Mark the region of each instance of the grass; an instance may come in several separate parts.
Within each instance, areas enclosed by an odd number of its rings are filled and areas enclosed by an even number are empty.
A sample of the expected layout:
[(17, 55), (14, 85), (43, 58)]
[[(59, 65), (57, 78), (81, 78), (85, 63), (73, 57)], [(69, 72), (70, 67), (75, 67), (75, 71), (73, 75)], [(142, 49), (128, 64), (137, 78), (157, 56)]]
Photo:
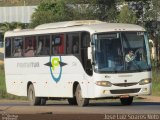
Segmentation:
[[(0, 98), (15, 99), (26, 100), (26, 97), (18, 97), (7, 93), (6, 90), (5, 80), (4, 67), (3, 65), (0, 65)], [(160, 69), (156, 70), (157, 69), (153, 68), (153, 74), (152, 89), (152, 95), (155, 96), (160, 96), (160, 76), (159, 72), (160, 74)]]
[(155, 96), (160, 96), (160, 73), (159, 75), (160, 71), (160, 68), (155, 69), (154, 67), (152, 70), (153, 71), (152, 76), (153, 77), (152, 81), (153, 79), (152, 84), (152, 95)]
[(4, 79), (5, 79), (4, 70), (4, 66), (2, 65), (0, 65), (0, 97), (3, 98), (6, 93), (6, 87)]

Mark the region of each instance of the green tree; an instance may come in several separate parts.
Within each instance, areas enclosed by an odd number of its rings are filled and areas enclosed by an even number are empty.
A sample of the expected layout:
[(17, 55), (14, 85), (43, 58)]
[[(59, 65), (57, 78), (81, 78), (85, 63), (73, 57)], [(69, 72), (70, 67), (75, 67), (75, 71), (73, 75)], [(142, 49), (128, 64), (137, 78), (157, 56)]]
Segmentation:
[(159, 37), (160, 29), (159, 19), (160, 11), (160, 0), (151, 0), (150, 9), (146, 12), (145, 17), (144, 15), (147, 24), (146, 26), (149, 33), (150, 33), (150, 37), (153, 41), (155, 45), (156, 49), (156, 55), (158, 59), (157, 60), (159, 63), (160, 65), (160, 51), (159, 53), (160, 46), (159, 48), (160, 44), (160, 35)]
[(33, 13), (31, 21), (30, 28), (32, 28), (36, 27), (36, 26), (44, 23), (48, 23), (53, 22), (54, 18), (53, 13), (52, 11), (41, 11)]
[(160, 12), (160, 0), (150, 0), (149, 4), (148, 4), (144, 7), (147, 7), (146, 11), (144, 15), (144, 17), (146, 20), (147, 21), (156, 20), (154, 21), (158, 20)]
[(115, 22), (116, 20), (117, 13), (116, 6), (116, 0), (97, 0), (99, 1), (95, 0), (98, 2), (96, 3), (98, 6), (99, 11), (97, 13), (99, 19), (103, 21)]
[(0, 30), (4, 32), (5, 32), (9, 30), (13, 30), (13, 27), (10, 23), (6, 22), (2, 24), (1, 23)]
[(123, 23), (130, 23), (135, 24), (137, 20), (136, 15), (132, 12), (133, 11), (129, 9), (128, 6), (129, 5), (124, 5), (126, 6), (123, 6), (117, 18), (118, 22)]
[(0, 26), (0, 31), (5, 32), (10, 30), (19, 29), (23, 29), (27, 27), (26, 24), (17, 22), (11, 22), (13, 23), (4, 22), (6, 23), (2, 23)]
[(32, 27), (32, 28), (40, 24), (49, 23), (51, 22), (64, 21), (70, 20), (70, 16), (67, 14), (69, 13), (68, 9), (66, 5), (66, 2), (63, 0), (54, 1), (52, 0), (43, 0), (38, 6), (38, 7), (35, 12), (34, 12), (32, 16), (31, 21), (30, 27)]
[(30, 27), (34, 27), (40, 24), (52, 22), (65, 21), (74, 20), (91, 19), (95, 19), (105, 21), (116, 21), (116, 13), (117, 15), (115, 4), (115, 0), (98, 0), (100, 1), (94, 0), (65, 0), (67, 1), (61, 0), (43, 0), (38, 6), (38, 7), (35, 12), (32, 16)]
[(73, 19), (95, 19), (105, 21), (115, 21), (116, 19), (117, 12), (116, 7), (115, 0), (67, 0), (69, 1), (68, 4), (70, 4), (74, 6), (72, 10), (73, 12)]

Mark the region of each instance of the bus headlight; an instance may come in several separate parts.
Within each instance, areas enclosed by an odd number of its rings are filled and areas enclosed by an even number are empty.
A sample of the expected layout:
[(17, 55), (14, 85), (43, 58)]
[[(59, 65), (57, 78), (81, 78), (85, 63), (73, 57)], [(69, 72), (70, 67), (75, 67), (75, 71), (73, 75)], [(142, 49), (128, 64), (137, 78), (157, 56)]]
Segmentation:
[(110, 87), (112, 86), (112, 83), (108, 81), (97, 81), (96, 84), (97, 85), (99, 86)]
[(150, 78), (146, 79), (144, 79), (139, 82), (139, 85), (144, 85), (150, 83), (151, 83), (152, 79)]

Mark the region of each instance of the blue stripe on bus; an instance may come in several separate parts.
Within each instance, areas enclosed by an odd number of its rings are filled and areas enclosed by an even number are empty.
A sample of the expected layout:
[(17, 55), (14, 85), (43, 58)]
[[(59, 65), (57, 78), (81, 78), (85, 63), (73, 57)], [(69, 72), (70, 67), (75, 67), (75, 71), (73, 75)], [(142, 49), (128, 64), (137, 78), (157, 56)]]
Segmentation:
[[(62, 74), (62, 66), (60, 65), (59, 64), (60, 68), (60, 72), (58, 76), (59, 77), (55, 77), (52, 71), (52, 67), (50, 67), (50, 73), (52, 77), (52, 78), (56, 83), (59, 82), (60, 79)], [(50, 64), (52, 61), (52, 57), (50, 55)], [(60, 58), (60, 63), (62, 60), (61, 55), (59, 58)]]

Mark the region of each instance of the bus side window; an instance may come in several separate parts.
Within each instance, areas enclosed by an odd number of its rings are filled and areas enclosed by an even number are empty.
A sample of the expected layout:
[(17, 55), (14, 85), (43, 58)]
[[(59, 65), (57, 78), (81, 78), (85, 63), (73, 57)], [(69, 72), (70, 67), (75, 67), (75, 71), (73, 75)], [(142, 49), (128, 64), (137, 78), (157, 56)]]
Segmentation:
[(54, 35), (53, 34), (52, 39), (51, 46), (52, 44), (51, 51), (52, 55), (55, 55), (64, 54), (64, 35), (62, 34), (58, 35)]
[(11, 57), (11, 38), (6, 38), (5, 43), (5, 56), (7, 57)]
[(74, 54), (78, 54), (79, 52), (79, 36), (73, 36), (72, 41), (72, 53)]
[(66, 47), (66, 53), (69, 54), (79, 54), (79, 33), (77, 32), (73, 33), (69, 33), (67, 34)]
[(35, 56), (35, 54), (36, 50), (35, 52), (36, 46), (36, 37), (34, 36), (30, 36), (32, 37), (25, 37), (25, 45), (24, 56), (27, 57), (31, 57)]
[(12, 57), (21, 57), (22, 55), (23, 45), (23, 41), (22, 37), (15, 37), (14, 39), (13, 46), (13, 50), (11, 51), (13, 51), (12, 55), (14, 56)]
[(36, 52), (37, 55), (49, 55), (50, 53), (50, 36), (49, 35), (45, 35), (43, 36), (39, 36), (38, 39), (38, 44)]
[(70, 39), (68, 38), (70, 37), (67, 33), (66, 38), (66, 54), (71, 54), (71, 43), (72, 43)]

